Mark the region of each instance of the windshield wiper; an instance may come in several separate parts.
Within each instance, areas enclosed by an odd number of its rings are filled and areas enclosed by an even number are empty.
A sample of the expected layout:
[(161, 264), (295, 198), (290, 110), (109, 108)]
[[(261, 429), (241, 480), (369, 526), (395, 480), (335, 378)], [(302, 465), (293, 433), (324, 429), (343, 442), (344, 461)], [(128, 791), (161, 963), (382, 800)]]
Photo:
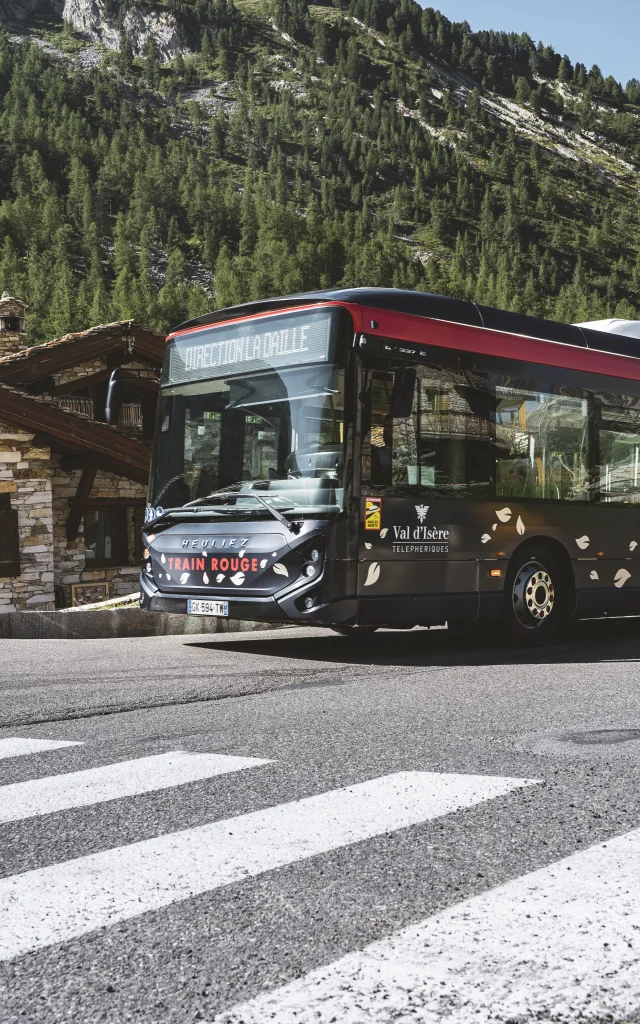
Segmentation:
[(291, 532), (295, 533), (299, 532), (300, 526), (291, 522), (278, 510), (269, 503), (263, 496), (256, 494), (251, 494), (249, 496), (258, 500), (267, 510), (270, 513)]
[(294, 524), (283, 515), (280, 511), (275, 508), (262, 496), (256, 493), (251, 493), (236, 491), (231, 492), (216, 492), (187, 503), (183, 508), (194, 507), (214, 498), (249, 498), (258, 501), (274, 518), (285, 526), (290, 532), (297, 533), (300, 528), (298, 524)]

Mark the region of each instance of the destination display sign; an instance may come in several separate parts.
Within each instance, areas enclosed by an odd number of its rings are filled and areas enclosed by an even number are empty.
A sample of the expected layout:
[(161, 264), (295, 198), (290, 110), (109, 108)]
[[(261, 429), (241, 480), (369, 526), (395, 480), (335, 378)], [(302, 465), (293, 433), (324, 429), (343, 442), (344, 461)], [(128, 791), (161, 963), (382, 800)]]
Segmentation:
[(335, 315), (332, 311), (319, 310), (264, 318), (237, 323), (202, 328), (170, 342), (163, 383), (172, 385), (261, 370), (329, 361), (331, 330)]

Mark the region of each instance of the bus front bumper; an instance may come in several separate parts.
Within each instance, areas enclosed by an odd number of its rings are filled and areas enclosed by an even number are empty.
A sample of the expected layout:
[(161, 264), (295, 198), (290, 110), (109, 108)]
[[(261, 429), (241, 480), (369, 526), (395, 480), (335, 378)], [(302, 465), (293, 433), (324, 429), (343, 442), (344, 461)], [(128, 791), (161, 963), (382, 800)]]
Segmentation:
[[(353, 623), (356, 619), (358, 603), (356, 597), (345, 597), (321, 603), (313, 593), (318, 581), (314, 581), (293, 592), (289, 592), (279, 600), (273, 595), (262, 597), (234, 597), (227, 594), (216, 594), (206, 595), (210, 600), (225, 600), (229, 607), (229, 619), (294, 624), (324, 625)], [(188, 598), (201, 598), (202, 594), (174, 595), (160, 592), (152, 581), (140, 574), (140, 607), (146, 610), (186, 615)], [(310, 597), (315, 601), (311, 608), (305, 605)]]

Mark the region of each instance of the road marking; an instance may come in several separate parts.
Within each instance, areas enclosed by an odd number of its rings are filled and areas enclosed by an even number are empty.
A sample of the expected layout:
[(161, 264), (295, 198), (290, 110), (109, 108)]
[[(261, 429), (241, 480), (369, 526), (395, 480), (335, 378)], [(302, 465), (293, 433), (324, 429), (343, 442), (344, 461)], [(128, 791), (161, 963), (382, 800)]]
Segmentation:
[(17, 737), (9, 737), (0, 740), (0, 759), (4, 759), (68, 747), (83, 745), (79, 742)]
[(180, 750), (116, 763), (71, 773), (57, 775), (0, 787), (0, 824), (103, 802), (148, 793), (262, 765), (271, 762), (260, 759), (181, 751)]
[(374, 1024), (418, 1022), (422, 1024), (488, 1024), (495, 1021), (540, 1020), (571, 1024), (577, 1021), (624, 1020), (640, 1006), (640, 828), (614, 840), (581, 852), (461, 903), (283, 987), (218, 1015), (212, 1024), (360, 1024), (365, 1020)]
[(0, 959), (10, 959), (39, 948), (60, 942), (253, 876), (388, 832), (398, 830), (508, 793), (518, 788), (534, 784), (533, 780), (481, 776), (445, 775), (422, 772), (401, 772), (364, 783), (201, 826), (0, 879)]

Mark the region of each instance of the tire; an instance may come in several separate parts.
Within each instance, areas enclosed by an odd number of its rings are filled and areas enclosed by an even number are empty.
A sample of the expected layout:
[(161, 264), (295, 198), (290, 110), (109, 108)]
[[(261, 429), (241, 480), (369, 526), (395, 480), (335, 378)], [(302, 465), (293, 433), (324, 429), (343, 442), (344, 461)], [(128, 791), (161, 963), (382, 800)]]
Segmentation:
[(541, 646), (549, 642), (567, 617), (569, 605), (569, 584), (565, 571), (554, 553), (544, 544), (536, 545), (532, 544), (521, 550), (512, 558), (506, 578), (504, 607), (502, 619), (502, 633), (510, 643), (525, 646)]

